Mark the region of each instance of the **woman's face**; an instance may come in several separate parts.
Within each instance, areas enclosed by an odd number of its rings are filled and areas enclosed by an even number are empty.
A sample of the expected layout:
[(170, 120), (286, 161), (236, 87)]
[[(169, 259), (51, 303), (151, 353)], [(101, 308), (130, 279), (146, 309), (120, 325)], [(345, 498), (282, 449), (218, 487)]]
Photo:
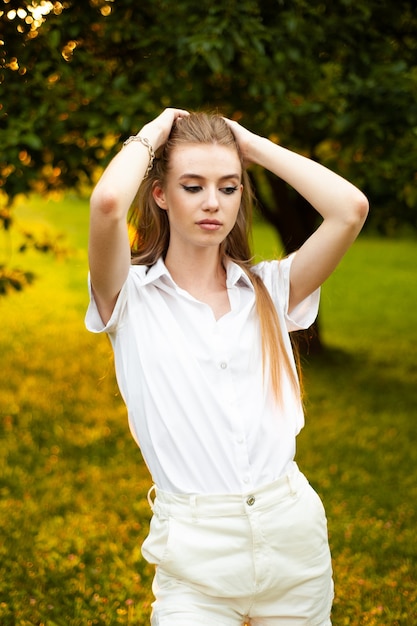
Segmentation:
[(218, 247), (233, 228), (239, 211), (243, 187), (241, 183), (242, 171), (240, 160), (235, 149), (217, 144), (186, 144), (176, 147), (171, 154), (170, 165), (164, 187), (156, 185), (153, 191), (154, 198), (159, 207), (167, 211), (170, 228), (170, 250), (174, 247), (182, 253), (202, 247)]

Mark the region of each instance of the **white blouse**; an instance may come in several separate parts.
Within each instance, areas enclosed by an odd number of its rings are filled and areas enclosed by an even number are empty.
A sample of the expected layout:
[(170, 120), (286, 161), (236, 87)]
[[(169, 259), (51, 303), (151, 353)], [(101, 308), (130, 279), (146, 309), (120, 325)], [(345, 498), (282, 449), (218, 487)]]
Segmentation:
[[(300, 398), (294, 396), (288, 379), (283, 380), (284, 400), (282, 408), (276, 404), (270, 389), (268, 371), (263, 375), (259, 325), (255, 308), (255, 295), (251, 283), (239, 266), (230, 261), (227, 266), (227, 285), (231, 311), (216, 321), (211, 308), (193, 297), (174, 283), (162, 259), (152, 266), (132, 266), (108, 324), (103, 325), (90, 289), (90, 303), (86, 317), (86, 326), (91, 332), (107, 332), (113, 346), (118, 384), (127, 407), (130, 428), (156, 485), (165, 491), (188, 493), (243, 493), (279, 478), (294, 458), (296, 436), (305, 423)], [(288, 331), (310, 327), (318, 313), (319, 289), (308, 297), (288, 317), (289, 275), (293, 255), (281, 261), (262, 262), (254, 268), (269, 290), (277, 310), (286, 347), (294, 364)]]

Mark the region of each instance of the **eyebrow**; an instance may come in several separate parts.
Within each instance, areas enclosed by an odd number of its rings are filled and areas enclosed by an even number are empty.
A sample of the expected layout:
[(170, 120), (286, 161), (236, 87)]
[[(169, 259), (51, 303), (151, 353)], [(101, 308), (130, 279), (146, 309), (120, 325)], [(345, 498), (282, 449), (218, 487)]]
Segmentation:
[[(180, 175), (179, 180), (188, 179), (195, 179), (200, 181), (204, 181), (205, 177), (201, 175), (192, 173), (185, 173), (185, 174)], [(224, 181), (232, 179), (237, 179), (235, 180), (240, 181), (241, 177), (239, 174), (235, 173), (232, 174), (224, 175), (219, 178), (220, 181)]]

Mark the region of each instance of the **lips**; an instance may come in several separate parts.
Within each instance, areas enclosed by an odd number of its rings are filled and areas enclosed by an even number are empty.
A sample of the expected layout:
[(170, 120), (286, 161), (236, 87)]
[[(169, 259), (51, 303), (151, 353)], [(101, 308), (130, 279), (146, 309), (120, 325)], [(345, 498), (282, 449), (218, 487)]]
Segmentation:
[(202, 229), (208, 231), (212, 231), (220, 229), (222, 225), (222, 223), (216, 220), (205, 219), (198, 222), (197, 223), (198, 226)]

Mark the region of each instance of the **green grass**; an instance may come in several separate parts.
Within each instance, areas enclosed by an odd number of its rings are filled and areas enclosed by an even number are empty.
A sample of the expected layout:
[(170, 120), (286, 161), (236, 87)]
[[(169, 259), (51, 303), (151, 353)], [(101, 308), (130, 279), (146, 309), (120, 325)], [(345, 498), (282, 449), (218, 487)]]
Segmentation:
[[(70, 255), (57, 260), (33, 253), (10, 260), (35, 270), (39, 276), (33, 287), (0, 300), (2, 331), (0, 335), (0, 441), (0, 624), (25, 626), (147, 624), (150, 610), (152, 570), (141, 561), (140, 550), (150, 515), (145, 496), (151, 482), (128, 429), (125, 411), (115, 383), (110, 345), (106, 339), (85, 332), (88, 209), (86, 201), (70, 198), (57, 204), (36, 199), (19, 207), (18, 217), (36, 231), (65, 231)], [(307, 426), (299, 437), (297, 460), (323, 498), (327, 511), (336, 582), (333, 626), (411, 626), (417, 623), (417, 445), (416, 411), (417, 403), (417, 316), (415, 300), (417, 277), (417, 241), (379, 240), (362, 237), (358, 241), (323, 289), (320, 322), (327, 351), (305, 361)], [(262, 257), (281, 247), (269, 228), (257, 224), (255, 234), (256, 250)], [(5, 240), (4, 249), (11, 249), (13, 241)]]
[(324, 339), (329, 348), (325, 354), (310, 360), (306, 367), (307, 403), (307, 427), (300, 437), (299, 452), (303, 465), (326, 503), (335, 570), (337, 596), (334, 608), (335, 624), (396, 624), (407, 625), (417, 624), (417, 545), (414, 537), (417, 524), (417, 440), (416, 419), (417, 397), (417, 358), (413, 348), (417, 340), (417, 319), (415, 297), (417, 282), (417, 249), (415, 241), (385, 241), (360, 238), (323, 289), (321, 321)]

